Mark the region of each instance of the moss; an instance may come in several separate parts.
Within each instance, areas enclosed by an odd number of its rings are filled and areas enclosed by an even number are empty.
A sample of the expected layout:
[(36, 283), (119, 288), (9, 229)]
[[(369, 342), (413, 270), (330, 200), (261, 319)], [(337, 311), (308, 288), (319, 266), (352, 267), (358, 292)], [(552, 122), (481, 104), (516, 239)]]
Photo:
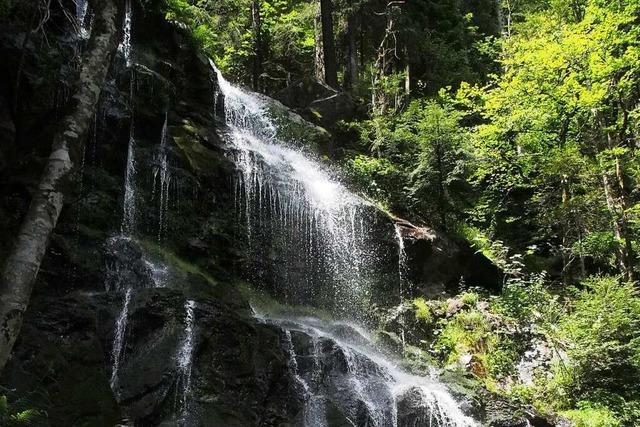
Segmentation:
[(256, 312), (272, 317), (278, 317), (282, 316), (291, 317), (306, 317), (304, 316), (315, 317), (324, 320), (330, 320), (334, 318), (331, 314), (315, 307), (283, 304), (277, 301), (265, 292), (257, 289), (244, 282), (240, 282), (235, 285), (244, 297), (249, 300), (252, 307)]
[(465, 292), (461, 294), (458, 297), (464, 304), (471, 307), (475, 307), (479, 301), (480, 297), (477, 293), (471, 292)]
[(431, 308), (427, 303), (427, 301), (422, 298), (418, 298), (412, 301), (415, 308), (415, 315), (416, 319), (425, 323), (430, 324), (433, 322), (434, 318)]
[(209, 149), (204, 146), (201, 142), (205, 137), (198, 128), (194, 126), (192, 122), (185, 122), (182, 126), (171, 129), (171, 134), (175, 143), (181, 151), (189, 166), (189, 168), (195, 175), (208, 175), (217, 170), (220, 166), (220, 157)]
[(173, 272), (183, 276), (194, 275), (200, 277), (210, 284), (215, 286), (219, 283), (210, 275), (200, 267), (195, 264), (185, 260), (166, 248), (157, 244), (156, 242), (148, 241), (142, 241), (141, 245), (149, 252), (151, 256), (160, 258), (162, 262), (171, 268)]

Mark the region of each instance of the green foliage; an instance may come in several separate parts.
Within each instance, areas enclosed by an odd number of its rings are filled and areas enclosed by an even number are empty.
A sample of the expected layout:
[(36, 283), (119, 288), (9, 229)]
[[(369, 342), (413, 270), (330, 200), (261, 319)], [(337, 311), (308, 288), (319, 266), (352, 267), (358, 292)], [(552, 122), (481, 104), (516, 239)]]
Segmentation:
[(434, 318), (431, 307), (427, 303), (423, 298), (418, 298), (412, 301), (415, 309), (415, 315), (416, 319), (425, 323), (429, 324), (433, 322)]
[(491, 334), (491, 326), (483, 314), (477, 310), (466, 310), (458, 313), (454, 316), (452, 320), (447, 321), (435, 344), (435, 350), (444, 355), (444, 362), (448, 365), (456, 365), (462, 360), (463, 356), (474, 356), (476, 360), (474, 361), (477, 365), (474, 370), (477, 375), (484, 375), (486, 371), (486, 359), (488, 350), (497, 344), (495, 336)]
[(617, 418), (610, 410), (605, 407), (597, 405), (593, 406), (587, 402), (583, 402), (579, 409), (564, 411), (560, 414), (573, 422), (575, 427), (619, 427), (621, 424)]
[(6, 395), (0, 395), (0, 425), (8, 427), (25, 427), (41, 425), (45, 421), (46, 417), (41, 411), (24, 407), (24, 402), (18, 401), (10, 404)]
[(560, 322), (561, 335), (567, 343), (567, 365), (563, 370), (562, 375), (558, 375), (552, 385), (560, 408), (574, 407), (583, 401), (596, 402), (612, 410), (624, 425), (635, 425), (640, 419), (640, 392), (637, 385), (640, 380), (640, 299), (634, 286), (612, 277), (595, 277), (584, 282), (585, 290), (580, 292), (570, 315)]

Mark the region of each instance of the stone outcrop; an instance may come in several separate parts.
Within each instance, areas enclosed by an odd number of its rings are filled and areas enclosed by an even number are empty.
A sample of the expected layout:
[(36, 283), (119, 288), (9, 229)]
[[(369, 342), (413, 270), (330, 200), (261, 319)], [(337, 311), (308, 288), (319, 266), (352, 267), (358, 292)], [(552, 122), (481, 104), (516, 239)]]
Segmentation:
[(329, 129), (333, 128), (339, 120), (351, 120), (355, 118), (358, 113), (358, 107), (354, 99), (347, 93), (336, 90), (314, 79), (309, 78), (295, 82), (275, 95), (275, 98), (288, 107), (293, 109), (312, 122)]
[(495, 292), (500, 290), (503, 279), (502, 272), (486, 257), (472, 248), (468, 242), (453, 237), (428, 227), (418, 227), (400, 219), (397, 224), (405, 241), (408, 279), (415, 286), (414, 293), (420, 294), (431, 297), (440, 295), (444, 292), (454, 293), (459, 290), (459, 286), (462, 282), (467, 286), (475, 286)]

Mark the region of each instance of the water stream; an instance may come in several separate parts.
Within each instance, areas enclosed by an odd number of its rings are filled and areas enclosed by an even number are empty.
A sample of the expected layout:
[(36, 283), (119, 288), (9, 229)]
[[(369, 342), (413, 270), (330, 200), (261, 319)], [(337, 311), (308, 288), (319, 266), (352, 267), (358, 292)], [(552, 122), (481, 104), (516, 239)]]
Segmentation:
[(122, 360), (122, 353), (125, 342), (125, 336), (129, 310), (132, 292), (132, 288), (128, 287), (126, 291), (122, 309), (117, 319), (116, 324), (112, 349), (112, 369), (110, 383), (111, 387), (114, 391), (117, 390), (118, 373), (121, 360)]
[[(158, 204), (159, 202), (158, 215), (159, 219), (157, 237), (159, 243), (161, 243), (167, 232), (167, 217), (169, 205), (169, 194), (171, 179), (168, 166), (168, 149), (167, 145), (168, 133), (168, 115), (166, 112), (161, 132), (160, 143), (156, 155), (156, 159), (153, 177), (153, 198), (157, 192)], [(159, 189), (156, 191), (156, 186)]]
[(408, 296), (407, 292), (408, 291), (407, 273), (408, 269), (407, 262), (407, 257), (404, 240), (402, 234), (400, 226), (398, 224), (394, 224), (396, 241), (398, 246), (398, 263), (399, 289), (400, 303)]
[(352, 425), (361, 425), (381, 427), (415, 426), (470, 427), (478, 425), (460, 410), (455, 400), (444, 386), (431, 377), (416, 376), (402, 369), (396, 361), (380, 352), (368, 333), (356, 325), (347, 322), (322, 320), (310, 317), (298, 317), (280, 318), (257, 313), (260, 321), (280, 327), (284, 331), (283, 346), (289, 355), (289, 370), (297, 394), (301, 396), (304, 403), (304, 425), (310, 427), (326, 425), (327, 407), (337, 407)]
[(179, 373), (178, 386), (180, 414), (183, 421), (185, 421), (189, 414), (189, 396), (191, 389), (191, 382), (193, 358), (195, 329), (195, 317), (194, 310), (197, 304), (192, 300), (187, 300), (185, 304), (185, 315), (184, 334), (177, 355), (177, 364)]
[[(132, 108), (127, 155), (127, 162), (125, 171), (124, 188), (123, 211), (120, 236), (113, 238), (125, 241), (135, 234), (136, 226), (136, 172), (135, 149), (135, 128)], [(124, 293), (123, 305), (116, 321), (112, 350), (111, 388), (118, 395), (117, 389), (119, 368), (124, 356), (123, 351), (125, 345), (130, 302), (133, 291), (132, 285), (128, 284), (124, 288), (118, 283), (113, 290)], [(131, 16), (132, 11), (131, 0), (126, 0), (125, 17), (123, 23), (123, 38), (118, 49), (122, 54), (128, 69), (130, 66), (130, 54), (131, 50), (130, 39), (132, 21)], [(133, 106), (134, 92), (133, 70), (131, 70), (130, 95), (130, 102)], [(107, 283), (108, 288), (112, 285)]]

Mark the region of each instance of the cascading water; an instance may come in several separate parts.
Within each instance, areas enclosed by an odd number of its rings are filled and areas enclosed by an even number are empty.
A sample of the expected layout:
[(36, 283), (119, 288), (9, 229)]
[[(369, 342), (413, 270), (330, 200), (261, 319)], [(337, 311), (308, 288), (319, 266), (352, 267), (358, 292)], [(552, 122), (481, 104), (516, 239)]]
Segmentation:
[(153, 183), (153, 194), (155, 197), (156, 191), (156, 181), (158, 189), (159, 210), (158, 213), (159, 217), (158, 232), (158, 242), (160, 243), (166, 234), (167, 228), (167, 218), (169, 198), (169, 191), (171, 179), (168, 166), (167, 140), (168, 136), (168, 115), (166, 112), (161, 134), (160, 143), (158, 151), (156, 155), (156, 165), (154, 170)]
[(124, 300), (123, 307), (117, 320), (112, 348), (112, 369), (110, 383), (112, 389), (116, 391), (118, 376), (118, 372), (122, 356), (122, 352), (125, 342), (125, 336), (130, 303), (132, 292), (132, 288), (128, 288), (126, 291)]
[[(251, 261), (268, 259), (275, 251), (277, 259), (269, 268), (278, 269), (277, 275), (285, 278), (284, 296), (292, 303), (321, 302), (343, 316), (359, 317), (365, 312), (370, 296), (370, 282), (375, 273), (379, 256), (373, 243), (367, 241), (375, 220), (372, 205), (350, 192), (316, 161), (277, 137), (277, 128), (270, 116), (267, 104), (259, 96), (230, 85), (212, 62), (219, 84), (219, 95), (224, 97), (225, 121), (229, 129), (227, 135), (238, 170), (234, 190), (239, 222), (243, 227)], [(259, 267), (253, 267), (257, 275), (264, 274)]]
[(76, 10), (76, 23), (78, 30), (78, 34), (81, 39), (86, 39), (89, 35), (89, 23), (85, 21), (87, 21), (88, 4), (88, 0), (75, 0)]
[[(121, 235), (114, 239), (124, 241), (129, 240), (135, 232), (136, 224), (136, 173), (135, 150), (135, 132), (134, 121), (132, 112), (130, 127), (125, 175), (125, 183), (123, 205), (123, 214), (121, 226)], [(123, 305), (116, 322), (112, 347), (112, 354), (111, 387), (117, 394), (118, 372), (123, 356), (123, 351), (126, 341), (126, 334), (128, 322), (129, 307), (133, 290), (132, 285), (128, 284), (123, 290), (118, 280), (114, 290), (125, 293)], [(123, 26), (123, 39), (118, 48), (124, 58), (126, 66), (130, 68), (130, 54), (131, 50), (130, 39), (132, 21), (131, 16), (131, 0), (126, 0), (125, 15)], [(130, 101), (133, 106), (134, 92), (133, 72), (132, 71), (130, 86)]]
[(179, 373), (178, 385), (179, 403), (182, 421), (186, 421), (188, 414), (188, 402), (191, 386), (191, 377), (194, 347), (195, 327), (195, 317), (194, 310), (197, 304), (192, 300), (187, 300), (185, 304), (185, 317), (184, 334), (177, 356), (177, 365)]
[(356, 326), (342, 322), (333, 322), (311, 318), (271, 318), (265, 315), (258, 317), (263, 322), (276, 325), (284, 330), (284, 348), (290, 355), (289, 370), (294, 386), (304, 402), (304, 425), (310, 427), (327, 425), (326, 416), (328, 406), (336, 407), (352, 425), (364, 425), (376, 427), (433, 426), (438, 427), (472, 427), (477, 425), (474, 420), (464, 414), (444, 386), (431, 378), (412, 375), (399, 368), (397, 364), (379, 352), (367, 333)]

